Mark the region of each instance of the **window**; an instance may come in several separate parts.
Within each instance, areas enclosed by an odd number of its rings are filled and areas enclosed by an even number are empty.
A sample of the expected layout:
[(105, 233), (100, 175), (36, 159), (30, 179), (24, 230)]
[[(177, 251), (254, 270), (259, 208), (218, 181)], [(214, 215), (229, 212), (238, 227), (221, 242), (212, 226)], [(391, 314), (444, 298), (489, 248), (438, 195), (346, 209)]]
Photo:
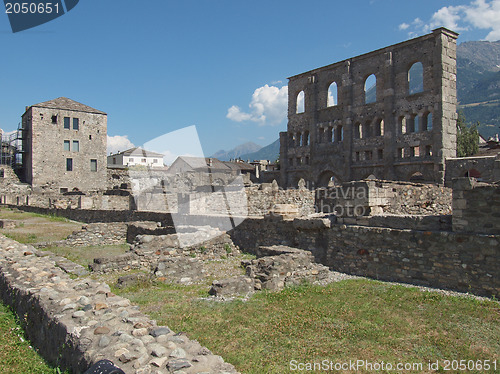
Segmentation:
[(404, 158), (404, 148), (398, 148), (397, 153), (397, 158), (402, 159)]
[(414, 118), (414, 132), (419, 132), (420, 130), (420, 116), (416, 115)]
[(379, 119), (378, 119), (375, 124), (375, 136), (383, 136), (384, 134), (384, 121)]
[(73, 118), (73, 130), (79, 130), (79, 119), (77, 118)]
[(117, 162), (116, 157), (113, 157), (112, 162), (114, 164), (118, 163)]
[(338, 127), (337, 125), (336, 131), (335, 138), (337, 142), (341, 142), (343, 139), (343, 126), (339, 125)]
[(379, 149), (378, 152), (378, 159), (381, 160), (382, 160), (384, 156), (383, 153), (383, 149)]
[(64, 140), (64, 151), (70, 151), (70, 141), (68, 140)]
[(53, 124), (57, 124), (57, 116), (55, 115), (51, 117), (52, 122)]
[(75, 152), (79, 152), (79, 141), (75, 141), (75, 139), (72, 143), (73, 147), (73, 151)]
[(420, 155), (420, 150), (418, 146), (414, 147), (410, 147), (410, 157), (419, 157)]
[(421, 92), (423, 92), (423, 67), (422, 63), (418, 62), (415, 62), (411, 67), (408, 72), (409, 92), (410, 95)]
[(67, 158), (66, 161), (66, 171), (72, 171), (73, 169), (73, 159), (71, 158)]
[(305, 95), (304, 91), (302, 91), (297, 95), (296, 102), (296, 112), (297, 114), (306, 112), (305, 111)]
[(70, 118), (68, 117), (64, 117), (64, 128), (66, 129), (70, 129)]
[(365, 104), (373, 103), (376, 102), (377, 95), (376, 84), (376, 75), (372, 74), (366, 78), (364, 86), (365, 98)]
[(144, 158), (142, 159), (141, 160), (142, 163), (146, 163), (148, 161)]
[(405, 116), (401, 116), (400, 118), (399, 116), (398, 126), (400, 133), (401, 134), (405, 134), (407, 131), (406, 118)]
[(68, 192), (68, 188), (62, 188), (64, 187), (60, 188), (60, 193), (67, 193)]
[(309, 136), (310, 136), (308, 131), (306, 131), (303, 135), (303, 145), (305, 146), (309, 145)]
[(331, 83), (328, 89), (327, 103), (327, 107), (336, 106), (338, 102), (337, 99), (338, 91), (336, 82), (332, 82), (334, 83)]
[(425, 148), (426, 156), (432, 156), (432, 147), (431, 145), (427, 145)]
[(355, 161), (360, 161), (360, 152), (356, 152), (355, 155)]
[(296, 136), (296, 146), (300, 146), (301, 144), (301, 140), (302, 138), (301, 133), (297, 133)]
[(97, 172), (97, 159), (91, 159), (90, 162), (90, 171), (93, 172)]
[(354, 134), (355, 138), (360, 139), (362, 134), (361, 125), (362, 124), (358, 123), (356, 125), (355, 123), (354, 130)]
[(153, 163), (158, 163), (158, 159), (153, 159)]
[(422, 118), (422, 131), (428, 131), (432, 130), (432, 113), (426, 113)]
[(365, 160), (372, 160), (372, 151), (365, 151)]
[(89, 140), (92, 140), (92, 135), (89, 135)]

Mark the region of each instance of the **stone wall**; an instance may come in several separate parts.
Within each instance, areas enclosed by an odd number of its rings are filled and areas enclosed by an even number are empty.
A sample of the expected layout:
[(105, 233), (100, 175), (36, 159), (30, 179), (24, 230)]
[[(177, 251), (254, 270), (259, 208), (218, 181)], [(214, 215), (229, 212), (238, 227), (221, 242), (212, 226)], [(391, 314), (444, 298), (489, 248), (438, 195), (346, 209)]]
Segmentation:
[(482, 156), (474, 157), (450, 158), (446, 160), (446, 185), (451, 187), (453, 179), (469, 176), (477, 178), (484, 182), (496, 182), (500, 181), (500, 153), (495, 156)]
[(489, 184), (478, 182), (472, 178), (461, 178), (453, 180), (453, 230), (457, 232), (470, 232), (500, 235), (500, 184)]
[(316, 212), (335, 213), (340, 217), (351, 217), (368, 216), (389, 214), (394, 215), (446, 215), (451, 214), (452, 189), (433, 184), (425, 184), (376, 180), (366, 180), (345, 183), (332, 187), (316, 190)]
[(81, 230), (75, 231), (64, 240), (55, 242), (43, 243), (38, 243), (37, 247), (40, 248), (46, 247), (47, 245), (51, 246), (55, 245), (72, 247), (83, 246), (101, 246), (122, 244), (126, 243), (128, 228), (128, 224), (124, 223), (90, 223), (82, 226)]
[[(456, 157), (456, 44), (457, 34), (444, 28), (439, 28), (426, 35), (293, 76), (288, 83), (288, 119), (287, 132), (280, 133), (280, 150), (281, 186), (295, 187), (301, 178), (318, 187), (326, 187), (333, 177), (338, 182), (366, 179), (371, 175), (378, 179), (410, 181), (417, 176), (427, 182), (444, 183), (445, 158)], [(370, 76), (375, 77), (375, 86), (365, 92), (365, 83)], [(420, 75), (411, 73), (416, 64), (422, 72)], [(413, 76), (417, 77), (418, 87), (411, 86)], [(337, 102), (330, 102), (328, 97), (336, 97)]]
[(352, 225), (336, 224), (327, 219), (315, 218), (306, 218), (282, 221), (270, 219), (249, 218), (230, 233), (233, 242), (245, 251), (259, 255), (259, 246), (284, 245), (311, 251), (318, 262), (328, 266), (333, 270), (383, 280), (446, 288), (488, 296), (500, 296), (500, 278), (498, 272), (500, 265), (500, 235), (491, 235), (456, 233), (448, 231), (423, 231), (368, 227)]
[[(28, 108), (22, 116), (22, 126), (27, 137), (23, 141), (23, 168), (24, 172), (23, 181), (29, 183), (37, 191), (71, 191), (76, 188), (81, 191), (91, 191), (104, 190), (106, 185), (106, 148), (107, 114), (65, 98), (59, 98), (51, 101), (34, 105)], [(70, 169), (67, 160), (72, 160)]]
[(76, 374), (84, 373), (91, 365), (102, 359), (110, 360), (129, 374), (144, 374), (173, 372), (177, 371), (188, 374), (205, 372), (216, 373), (237, 373), (233, 366), (224, 362), (220, 356), (213, 355), (207, 348), (201, 346), (198, 342), (189, 340), (183, 333), (176, 334), (165, 326), (158, 326), (127, 299), (114, 295), (106, 284), (96, 282), (88, 278), (73, 279), (42, 252), (0, 236), (0, 297), (3, 303), (12, 307), (23, 325), (27, 336), (43, 357), (50, 362)]

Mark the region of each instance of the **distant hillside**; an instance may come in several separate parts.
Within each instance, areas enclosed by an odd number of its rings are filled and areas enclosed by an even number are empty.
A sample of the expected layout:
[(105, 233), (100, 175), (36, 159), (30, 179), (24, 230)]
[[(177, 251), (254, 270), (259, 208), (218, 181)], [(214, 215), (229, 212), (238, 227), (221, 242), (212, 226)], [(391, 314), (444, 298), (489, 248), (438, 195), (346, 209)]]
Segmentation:
[(241, 156), (240, 155), (241, 159), (253, 161), (254, 160), (266, 160), (275, 161), (279, 158), (280, 144), (279, 139), (269, 145), (262, 148), (256, 152), (245, 154)]
[(500, 41), (493, 42), (479, 41), (463, 42), (457, 46), (457, 95), (459, 103), (459, 110), (462, 110), (466, 118), (467, 122), (472, 123), (480, 122), (480, 131), (483, 136), (487, 137), (492, 136), (499, 132), (500, 120)]
[(210, 157), (216, 158), (222, 161), (230, 161), (228, 160), (241, 157), (241, 155), (256, 152), (263, 148), (262, 147), (252, 142), (247, 142), (236, 147), (229, 151), (221, 150), (218, 151), (211, 156)]

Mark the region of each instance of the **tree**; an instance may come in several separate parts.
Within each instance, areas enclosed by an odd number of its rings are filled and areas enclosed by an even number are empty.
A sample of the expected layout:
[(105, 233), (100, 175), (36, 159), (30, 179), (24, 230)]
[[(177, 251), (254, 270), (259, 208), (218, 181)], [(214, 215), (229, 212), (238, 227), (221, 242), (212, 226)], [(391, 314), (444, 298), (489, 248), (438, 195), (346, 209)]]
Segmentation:
[(479, 121), (475, 124), (467, 125), (465, 117), (462, 112), (459, 111), (457, 121), (457, 157), (466, 157), (471, 156), (478, 152), (479, 148), (479, 131), (478, 133)]

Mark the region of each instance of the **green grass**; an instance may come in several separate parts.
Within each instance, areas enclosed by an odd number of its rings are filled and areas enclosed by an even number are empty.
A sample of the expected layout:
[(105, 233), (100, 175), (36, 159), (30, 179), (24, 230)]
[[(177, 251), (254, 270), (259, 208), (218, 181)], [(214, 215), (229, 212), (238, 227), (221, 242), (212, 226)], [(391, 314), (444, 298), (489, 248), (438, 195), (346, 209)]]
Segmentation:
[(23, 335), (23, 331), (17, 322), (15, 316), (10, 309), (2, 304), (0, 304), (0, 372), (3, 374), (58, 374), (62, 372), (58, 369), (50, 366), (31, 348)]
[(122, 244), (120, 245), (92, 246), (80, 247), (69, 247), (65, 246), (55, 247), (48, 247), (44, 249), (66, 258), (69, 260), (86, 267), (93, 262), (94, 258), (101, 257), (109, 257), (125, 253), (129, 251), (129, 244)]
[(500, 360), (500, 305), (493, 301), (480, 301), (469, 298), (447, 296), (432, 292), (366, 280), (349, 280), (323, 287), (307, 285), (287, 289), (279, 293), (260, 292), (247, 301), (219, 302), (200, 300), (200, 296), (207, 295), (207, 286), (182, 286), (145, 283), (129, 289), (115, 291), (137, 303), (146, 314), (176, 331), (183, 331), (234, 365), (243, 373), (289, 373), (289, 361), (306, 362), (364, 360), (371, 362), (407, 362), (426, 363), (430, 360), (458, 359), (475, 360)]
[(83, 224), (81, 223), (70, 221), (65, 218), (40, 214), (23, 212), (6, 208), (0, 208), (0, 219), (9, 219), (17, 221), (17, 226), (13, 228), (0, 229), (0, 233), (12, 239), (25, 244), (32, 244), (42, 242), (49, 242), (61, 240), (66, 238), (75, 231), (80, 230)]

